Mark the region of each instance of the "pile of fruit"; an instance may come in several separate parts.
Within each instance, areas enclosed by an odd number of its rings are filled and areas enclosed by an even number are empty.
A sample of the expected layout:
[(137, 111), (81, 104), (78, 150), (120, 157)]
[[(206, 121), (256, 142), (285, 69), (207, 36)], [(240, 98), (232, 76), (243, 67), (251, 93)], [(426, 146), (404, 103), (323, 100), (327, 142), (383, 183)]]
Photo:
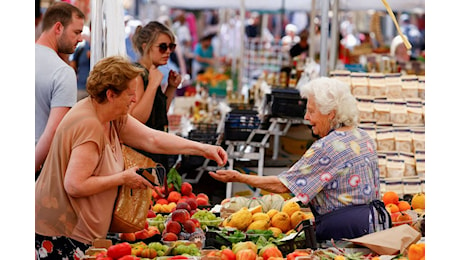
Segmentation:
[[(251, 230), (271, 230), (276, 237), (283, 233), (290, 233), (302, 221), (308, 219), (313, 219), (313, 214), (310, 212), (303, 211), (298, 203), (294, 201), (287, 201), (282, 204), (281, 209), (271, 208), (264, 212), (264, 205), (260, 204), (250, 208), (244, 207), (225, 218), (222, 224), (223, 227), (232, 227), (242, 231)], [(252, 199), (250, 203), (254, 203), (257, 199)], [(256, 203), (263, 203), (262, 200)]]
[[(418, 231), (422, 232), (422, 236), (424, 236), (424, 226), (425, 202), (425, 193), (418, 193), (412, 196), (411, 201), (402, 200), (396, 192), (392, 191), (388, 191), (383, 194), (382, 199), (386, 209), (390, 214), (393, 226), (397, 226), (407, 224), (413, 227)], [(423, 227), (419, 225), (423, 223)]]
[(217, 86), (218, 82), (225, 81), (229, 79), (229, 76), (225, 74), (221, 73), (217, 73), (212, 67), (208, 67), (205, 71), (204, 73), (200, 74), (197, 75), (196, 81), (203, 85)]

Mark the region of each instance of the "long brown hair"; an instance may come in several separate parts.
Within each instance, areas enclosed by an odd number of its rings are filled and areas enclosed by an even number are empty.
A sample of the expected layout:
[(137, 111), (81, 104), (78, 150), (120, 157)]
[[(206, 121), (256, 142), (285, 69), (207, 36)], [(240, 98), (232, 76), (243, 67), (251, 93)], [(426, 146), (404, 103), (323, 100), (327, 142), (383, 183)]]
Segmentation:
[[(168, 27), (161, 23), (156, 21), (152, 21), (143, 27), (141, 26), (137, 27), (135, 32), (132, 37), (132, 42), (135, 50), (142, 56), (144, 55), (145, 51), (150, 49), (152, 45), (158, 38), (160, 34), (166, 34), (170, 39), (172, 43), (175, 43), (175, 35)], [(145, 43), (146, 45), (144, 50), (142, 46)]]

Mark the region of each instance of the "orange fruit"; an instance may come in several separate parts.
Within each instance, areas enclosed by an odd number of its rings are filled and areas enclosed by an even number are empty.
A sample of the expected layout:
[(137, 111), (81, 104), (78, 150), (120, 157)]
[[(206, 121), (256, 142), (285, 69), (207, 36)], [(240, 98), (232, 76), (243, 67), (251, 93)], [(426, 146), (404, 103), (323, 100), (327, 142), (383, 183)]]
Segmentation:
[(406, 224), (411, 224), (412, 220), (412, 217), (408, 214), (403, 212), (396, 218), (396, 222), (402, 223), (403, 224), (408, 223)]
[(397, 193), (393, 191), (388, 191), (386, 192), (385, 192), (382, 198), (382, 202), (383, 201), (385, 206), (391, 203), (395, 204), (397, 205), (399, 201), (399, 197)]
[(410, 206), (409, 202), (402, 200), (397, 204), (397, 205), (399, 209), (399, 211), (403, 211), (410, 210), (411, 208), (411, 204)]
[(389, 204), (385, 206), (385, 207), (390, 214), (392, 213), (399, 212), (399, 208), (396, 204), (392, 203), (389, 203)]

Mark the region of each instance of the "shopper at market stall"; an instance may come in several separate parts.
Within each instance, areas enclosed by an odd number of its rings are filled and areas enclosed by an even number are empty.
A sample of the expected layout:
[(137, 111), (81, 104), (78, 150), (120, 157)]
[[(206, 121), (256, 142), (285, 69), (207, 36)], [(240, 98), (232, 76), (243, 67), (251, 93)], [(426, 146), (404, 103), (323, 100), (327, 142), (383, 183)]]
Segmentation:
[(132, 188), (144, 189), (153, 186), (136, 172), (137, 166), (125, 170), (121, 143), (153, 153), (198, 155), (215, 161), (221, 166), (227, 162), (227, 155), (223, 147), (196, 142), (171, 134), (149, 128), (128, 114), (129, 106), (136, 101), (136, 90), (138, 86), (139, 76), (143, 70), (133, 65), (128, 59), (117, 56), (101, 59), (94, 67), (88, 78), (87, 89), (90, 96), (79, 101), (69, 112), (58, 127), (48, 156), (35, 186), (35, 240), (37, 255), (42, 259), (79, 259), (96, 238), (106, 238), (111, 222), (113, 209), (119, 185), (126, 185)]
[(299, 36), (300, 38), (299, 42), (295, 44), (289, 49), (289, 53), (291, 57), (292, 58), (296, 57), (300, 55), (303, 56), (299, 58), (302, 60), (304, 60), (306, 56), (308, 56), (309, 49), (308, 38), (309, 34), (306, 28), (305, 30), (302, 30)]
[(65, 56), (74, 52), (78, 43), (82, 41), (82, 32), (84, 24), (85, 15), (76, 7), (70, 4), (63, 2), (58, 2), (48, 7), (42, 22), (42, 32), (35, 45), (35, 170), (37, 175), (48, 153), (56, 128), (63, 117), (67, 112), (77, 101), (77, 81), (75, 71), (62, 59), (60, 55)]
[(274, 193), (292, 192), (301, 203), (308, 204), (315, 216), (316, 236), (319, 241), (332, 239), (355, 238), (386, 227), (379, 226), (378, 222), (383, 219), (389, 221), (389, 216), (379, 198), (379, 179), (378, 160), (375, 143), (367, 133), (357, 127), (358, 117), (357, 102), (351, 93), (348, 85), (336, 79), (322, 77), (311, 81), (300, 88), (301, 95), (308, 99), (305, 119), (310, 121), (313, 133), (319, 137), (299, 160), (288, 170), (281, 173), (277, 176), (262, 176), (242, 174), (234, 170), (220, 170), (208, 173), (217, 180), (225, 182), (239, 182)]
[(208, 67), (213, 67), (218, 61), (214, 51), (214, 48), (212, 44), (212, 40), (215, 35), (214, 33), (206, 33), (200, 40), (198, 44), (195, 46), (194, 55), (194, 59), (192, 62), (192, 75), (195, 80), (197, 74), (204, 73)]
[[(139, 76), (138, 85), (136, 91), (136, 102), (130, 107), (129, 112), (132, 116), (149, 127), (158, 130), (168, 132), (168, 120), (167, 113), (175, 94), (177, 88), (181, 82), (182, 78), (180, 74), (174, 70), (170, 70), (167, 76), (167, 80), (168, 84), (163, 92), (161, 84), (164, 75), (157, 67), (167, 64), (171, 54), (176, 49), (175, 36), (169, 28), (160, 22), (152, 21), (143, 27), (139, 26), (132, 37), (134, 48), (139, 54), (141, 58), (134, 64), (143, 69), (143, 73)], [(168, 155), (162, 154), (153, 154), (143, 151), (139, 151), (147, 156), (160, 163), (167, 169), (169, 169), (169, 162)]]

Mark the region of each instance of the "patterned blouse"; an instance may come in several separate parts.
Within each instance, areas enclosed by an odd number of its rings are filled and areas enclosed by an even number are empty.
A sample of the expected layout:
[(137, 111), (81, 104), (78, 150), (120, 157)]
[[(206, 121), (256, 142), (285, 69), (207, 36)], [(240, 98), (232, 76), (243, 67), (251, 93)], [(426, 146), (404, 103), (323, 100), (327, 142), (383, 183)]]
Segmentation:
[(334, 131), (313, 143), (303, 156), (288, 170), (283, 172), (278, 176), (281, 182), (304, 204), (310, 203), (319, 214), (324, 214), (349, 205), (365, 204), (379, 198), (379, 180), (378, 159), (375, 143), (366, 132), (358, 128), (347, 131)]

